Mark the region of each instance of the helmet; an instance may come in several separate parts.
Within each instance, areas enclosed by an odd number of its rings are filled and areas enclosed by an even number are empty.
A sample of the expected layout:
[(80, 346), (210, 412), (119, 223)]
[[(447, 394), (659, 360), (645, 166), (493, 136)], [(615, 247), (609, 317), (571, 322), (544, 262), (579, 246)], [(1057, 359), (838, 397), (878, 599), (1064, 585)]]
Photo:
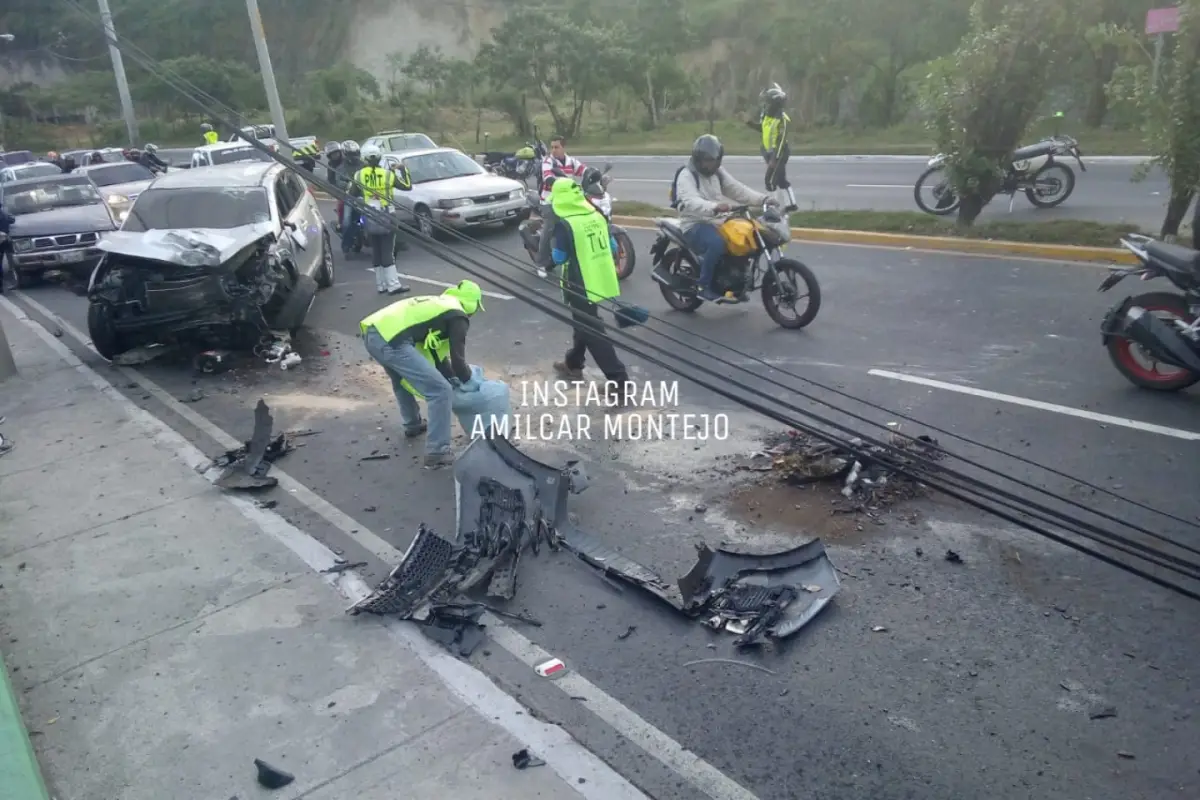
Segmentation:
[(347, 140), (342, 143), (342, 148), (345, 154), (350, 155), (356, 155), (360, 153), (360, 148), (357, 142), (351, 140)]
[(209, 132), (213, 130), (213, 126), (206, 122), (202, 123), (200, 127), (202, 132)]
[(362, 156), (364, 161), (374, 166), (378, 165), (382, 158), (382, 149), (377, 145), (371, 144), (362, 149)]
[(584, 186), (598, 185), (602, 182), (604, 175), (602, 171), (594, 167), (587, 167), (584, 172), (581, 179), (581, 184)]
[(339, 142), (333, 141), (327, 143), (324, 148), (324, 153), (328, 156), (342, 153), (343, 145)]
[(711, 134), (704, 134), (696, 139), (693, 145), (691, 153), (692, 164), (699, 173), (707, 177), (714, 175), (721, 166), (724, 154), (724, 149), (719, 139)]
[(157, 153), (158, 149), (157, 145), (151, 143), (147, 143), (143, 148), (144, 152), (152, 155)]
[(781, 109), (787, 98), (787, 94), (782, 89), (778, 83), (774, 83), (760, 93), (760, 98), (768, 110), (773, 111), (777, 111)]
[(472, 280), (462, 280), (457, 285), (445, 289), (443, 294), (457, 299), (468, 316), (472, 315), (479, 311), (484, 309), (482, 301), (482, 292), (480, 286)]

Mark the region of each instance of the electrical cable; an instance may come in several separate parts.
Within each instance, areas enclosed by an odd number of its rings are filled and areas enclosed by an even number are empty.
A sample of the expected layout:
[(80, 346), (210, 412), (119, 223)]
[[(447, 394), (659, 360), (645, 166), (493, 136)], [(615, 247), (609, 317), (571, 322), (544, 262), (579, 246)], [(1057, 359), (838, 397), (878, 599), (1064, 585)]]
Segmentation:
[[(492, 268), (473, 259), (466, 259), (455, 253), (453, 257), (449, 254), (453, 251), (444, 251), (444, 249), (425, 242), (419, 238), (415, 240), (420, 243), (421, 247), (436, 256), (462, 269), (470, 274), (483, 278), (499, 285), (503, 282), (506, 286), (512, 279), (508, 276), (501, 276)], [(800, 429), (806, 429), (805, 425), (797, 424), (795, 420), (791, 420), (756, 403), (749, 402), (745, 398), (741, 398), (727, 391), (722, 391), (721, 387), (714, 385), (707, 384), (701, 380), (696, 382), (720, 395), (758, 411), (776, 420)], [(186, 89), (181, 87), (181, 84), (186, 85), (187, 81), (172, 81), (166, 75), (165, 71), (157, 70), (157, 76), (189, 98), (194, 103), (207, 112), (212, 110), (202, 102), (196, 98), (195, 94), (204, 94), (198, 91), (194, 94)], [(314, 180), (315, 177), (304, 171), (298, 171), (302, 176), (311, 182), (319, 185), (333, 196), (341, 195), (343, 200), (351, 203), (353, 207), (360, 208), (359, 204), (355, 202), (355, 198), (350, 197), (326, 182), (319, 179)], [(579, 324), (572, 321), (569, 315), (562, 313), (561, 307), (550, 308), (544, 306), (540, 303), (527, 299), (530, 304), (542, 311), (552, 318), (571, 324)], [(951, 489), (950, 487), (943, 487), (943, 491), (951, 496), (955, 496), (983, 510), (988, 511), (995, 512), (996, 510), (980, 504), (978, 497), (967, 497), (962, 495), (961, 491)], [(1115, 561), (1077, 543), (1073, 543), (1065, 541), (1059, 543), (1063, 543), (1087, 553), (1101, 558), (1116, 566), (1123, 568), (1130, 568), (1130, 565), (1126, 565)], [(290, 169), (296, 170), (296, 165), (285, 160), (281, 156), (276, 153), (272, 153), (269, 149), (257, 142), (252, 142), (251, 145), (266, 153), (267, 155)], [(402, 230), (411, 233), (414, 229), (397, 221), (386, 215), (380, 215), (385, 221), (385, 223)], [(810, 431), (823, 440), (840, 447), (844, 447), (845, 443), (827, 435), (816, 431)], [(1052, 515), (1066, 520), (1068, 524), (1078, 524), (1079, 521), (1069, 517), (1065, 517), (1059, 512), (1055, 512), (1040, 506), (1036, 506), (1036, 509), (1043, 510)], [(141, 62), (143, 67), (152, 72), (156, 72), (152, 59), (144, 59), (138, 58), (131, 53), (132, 57)], [(836, 426), (814, 415), (810, 415), (814, 419), (820, 422), (845, 431), (852, 435), (856, 435), (854, 431), (848, 429), (843, 426)], [(1142, 574), (1134, 568), (1136, 574), (1152, 580), (1170, 588), (1182, 589), (1171, 584), (1163, 583), (1150, 575)], [(661, 361), (647, 357), (647, 360), (660, 366), (670, 371), (679, 371)], [(693, 362), (685, 362), (691, 366), (709, 374), (717, 374), (710, 370), (706, 369), (697, 365)], [(467, 268), (460, 260), (460, 258), (473, 264), (478, 269), (483, 271), (481, 272)], [(621, 349), (631, 351), (636, 355), (640, 355), (645, 356), (636, 349), (624, 344)], [(526, 287), (519, 284), (514, 284), (517, 288), (510, 288), (509, 291), (516, 291), (519, 296)], [(1031, 528), (1036, 532), (1045, 535), (1050, 535), (1050, 538), (1059, 541), (1054, 535), (1036, 528)], [(595, 329), (603, 335), (606, 327), (601, 321)], [(623, 331), (616, 330), (611, 332), (624, 337), (633, 338)], [(1030, 528), (1028, 523), (1023, 523), (1016, 519), (1009, 519), (1009, 521)], [(711, 355), (685, 344), (689, 349), (693, 350), (702, 355)], [(754, 393), (773, 401), (773, 398), (760, 392), (754, 392)], [(917, 478), (932, 485), (933, 482), (922, 476)], [(1006, 495), (1017, 502), (1022, 502), (1022, 499), (1011, 495)], [(793, 406), (788, 406), (791, 410), (803, 414), (803, 412)], [(364, 213), (371, 214), (373, 210), (368, 208), (363, 208)], [(995, 487), (989, 487), (983, 484), (983, 488), (995, 491)], [(761, 379), (765, 377), (751, 372), (750, 374)], [(654, 347), (657, 352), (665, 352), (662, 348)], [(1113, 536), (1106, 532), (1100, 531), (1098, 532), (1102, 535)], [(1113, 547), (1113, 543), (1104, 543), (1104, 546)], [(1070, 500), (1067, 498), (1055, 497), (1055, 499), (1062, 500)], [(1157, 563), (1161, 566), (1166, 566), (1158, 562), (1150, 558), (1153, 563)], [(999, 516), (1008, 519), (1007, 515), (1001, 513)], [(1144, 556), (1134, 554), (1135, 556), (1146, 560)], [(981, 483), (974, 479), (968, 479), (977, 484)], [(1090, 526), (1094, 532), (1098, 531), (1094, 526)], [(74, 4), (72, 0), (63, 0), (66, 2)], [(538, 297), (545, 297), (539, 293), (535, 292)], [(897, 471), (903, 473), (904, 469), (897, 469)], [(1172, 545), (1178, 546), (1178, 543), (1171, 542)], [(966, 476), (957, 476), (966, 480)], [(993, 497), (991, 502), (998, 502)], [(660, 335), (663, 335), (656, 331), (651, 331)], [(876, 459), (883, 463), (883, 459)], [(225, 120), (222, 124), (228, 124)], [(730, 362), (724, 362), (727, 366)], [(825, 406), (829, 403), (821, 403)], [(1123, 551), (1130, 552), (1128, 549)], [(766, 380), (772, 380), (767, 377)], [(122, 45), (128, 44), (123, 42)]]

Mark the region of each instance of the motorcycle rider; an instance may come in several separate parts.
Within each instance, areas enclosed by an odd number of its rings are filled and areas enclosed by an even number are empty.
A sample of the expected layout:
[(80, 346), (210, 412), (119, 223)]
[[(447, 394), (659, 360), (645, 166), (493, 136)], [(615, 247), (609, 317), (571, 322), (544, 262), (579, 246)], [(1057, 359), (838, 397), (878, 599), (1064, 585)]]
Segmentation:
[[(352, 206), (339, 199), (337, 209), (338, 218), (341, 226), (341, 249), (344, 257), (349, 257), (357, 226), (357, 213)], [(358, 143), (351, 140), (345, 140), (341, 145), (343, 168), (338, 171), (345, 175), (345, 189), (349, 192), (354, 178), (363, 166)]]
[(555, 266), (551, 253), (552, 249), (553, 235), (557, 218), (550, 200), (552, 183), (559, 174), (574, 178), (581, 178), (587, 168), (582, 162), (567, 154), (565, 148), (565, 137), (560, 135), (552, 138), (548, 156), (543, 160), (541, 171), (541, 202), (542, 231), (536, 263), (539, 276), (546, 277), (549, 270)]
[(767, 191), (773, 194), (782, 189), (788, 201), (784, 211), (791, 213), (797, 211), (797, 205), (787, 175), (786, 168), (790, 153), (788, 138), (790, 118), (783, 109), (787, 96), (777, 82), (759, 94), (763, 104), (763, 112), (759, 120), (750, 126), (761, 130), (761, 153), (767, 165), (765, 184)]
[(699, 297), (704, 300), (726, 303), (738, 302), (744, 298), (718, 295), (712, 286), (717, 265), (726, 252), (726, 244), (718, 229), (733, 205), (779, 205), (771, 196), (756, 191), (736, 180), (722, 165), (724, 150), (720, 140), (712, 134), (705, 134), (695, 140), (688, 164), (676, 174), (672, 205), (680, 213), (680, 225), (689, 246), (700, 260)]
[(157, 145), (148, 142), (143, 148), (138, 159), (138, 163), (155, 173), (165, 173), (168, 169), (168, 164), (159, 157)]
[[(365, 166), (355, 174), (349, 193), (353, 196), (361, 196), (371, 208), (391, 215), (394, 208), (394, 193), (397, 183), (396, 173), (381, 166), (382, 150), (376, 145), (369, 145), (362, 150)], [(398, 275), (395, 263), (395, 229), (385, 229), (368, 216), (366, 234), (370, 245), (378, 292), (395, 295), (410, 291), (410, 287), (402, 283)]]
[(206, 145), (216, 144), (219, 140), (219, 134), (216, 132), (211, 124), (206, 122), (201, 124), (200, 128)]

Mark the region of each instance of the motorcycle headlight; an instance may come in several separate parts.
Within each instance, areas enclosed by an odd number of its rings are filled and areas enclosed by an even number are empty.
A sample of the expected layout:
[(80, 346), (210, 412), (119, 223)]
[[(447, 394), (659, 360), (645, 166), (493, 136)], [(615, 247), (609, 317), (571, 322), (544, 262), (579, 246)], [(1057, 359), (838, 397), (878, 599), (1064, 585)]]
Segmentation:
[(439, 200), (437, 204), (438, 208), (445, 209), (451, 209), (473, 205), (473, 201), (466, 198), (459, 199)]
[(32, 239), (28, 238), (18, 238), (13, 240), (13, 246), (15, 251), (20, 252), (26, 252), (33, 249)]
[(525, 189), (521, 188), (512, 191), (509, 195), (510, 199), (520, 199), (525, 197)]

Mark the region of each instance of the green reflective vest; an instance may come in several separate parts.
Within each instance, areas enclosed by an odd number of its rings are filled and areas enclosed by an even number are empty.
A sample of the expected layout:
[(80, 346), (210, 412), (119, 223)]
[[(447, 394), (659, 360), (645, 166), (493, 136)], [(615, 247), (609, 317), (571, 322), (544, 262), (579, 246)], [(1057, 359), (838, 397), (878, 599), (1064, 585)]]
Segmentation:
[[(444, 313), (456, 311), (465, 314), (465, 310), (458, 299), (445, 295), (432, 296), (421, 296), (403, 299), (376, 311), (360, 322), (360, 329), (365, 336), (370, 328), (374, 328), (384, 340), (390, 342), (406, 331), (429, 322)], [(450, 342), (433, 329), (420, 341), (413, 341), (414, 346), (434, 367), (450, 357)], [(418, 398), (423, 398), (405, 378), (400, 381), (406, 391)]]
[(218, 143), (219, 139), (219, 134), (214, 131), (206, 131), (203, 135), (206, 144), (210, 144), (209, 145)]
[[(559, 218), (567, 224), (572, 232), (576, 259), (588, 301), (594, 303), (618, 297), (620, 292), (614, 257), (610, 246), (611, 237), (607, 222), (599, 212), (592, 211)], [(560, 281), (566, 298), (568, 270), (564, 267)], [(571, 287), (577, 292), (579, 287)]]
[(764, 154), (778, 156), (786, 143), (787, 131), (787, 125), (790, 119), (786, 113), (781, 113), (780, 117), (763, 116), (761, 124), (762, 138), (762, 147)]
[(378, 199), (383, 207), (387, 207), (391, 205), (396, 182), (396, 176), (392, 171), (381, 167), (375, 167), (365, 166), (355, 176), (354, 180), (362, 188), (364, 200), (369, 202), (373, 197)]

